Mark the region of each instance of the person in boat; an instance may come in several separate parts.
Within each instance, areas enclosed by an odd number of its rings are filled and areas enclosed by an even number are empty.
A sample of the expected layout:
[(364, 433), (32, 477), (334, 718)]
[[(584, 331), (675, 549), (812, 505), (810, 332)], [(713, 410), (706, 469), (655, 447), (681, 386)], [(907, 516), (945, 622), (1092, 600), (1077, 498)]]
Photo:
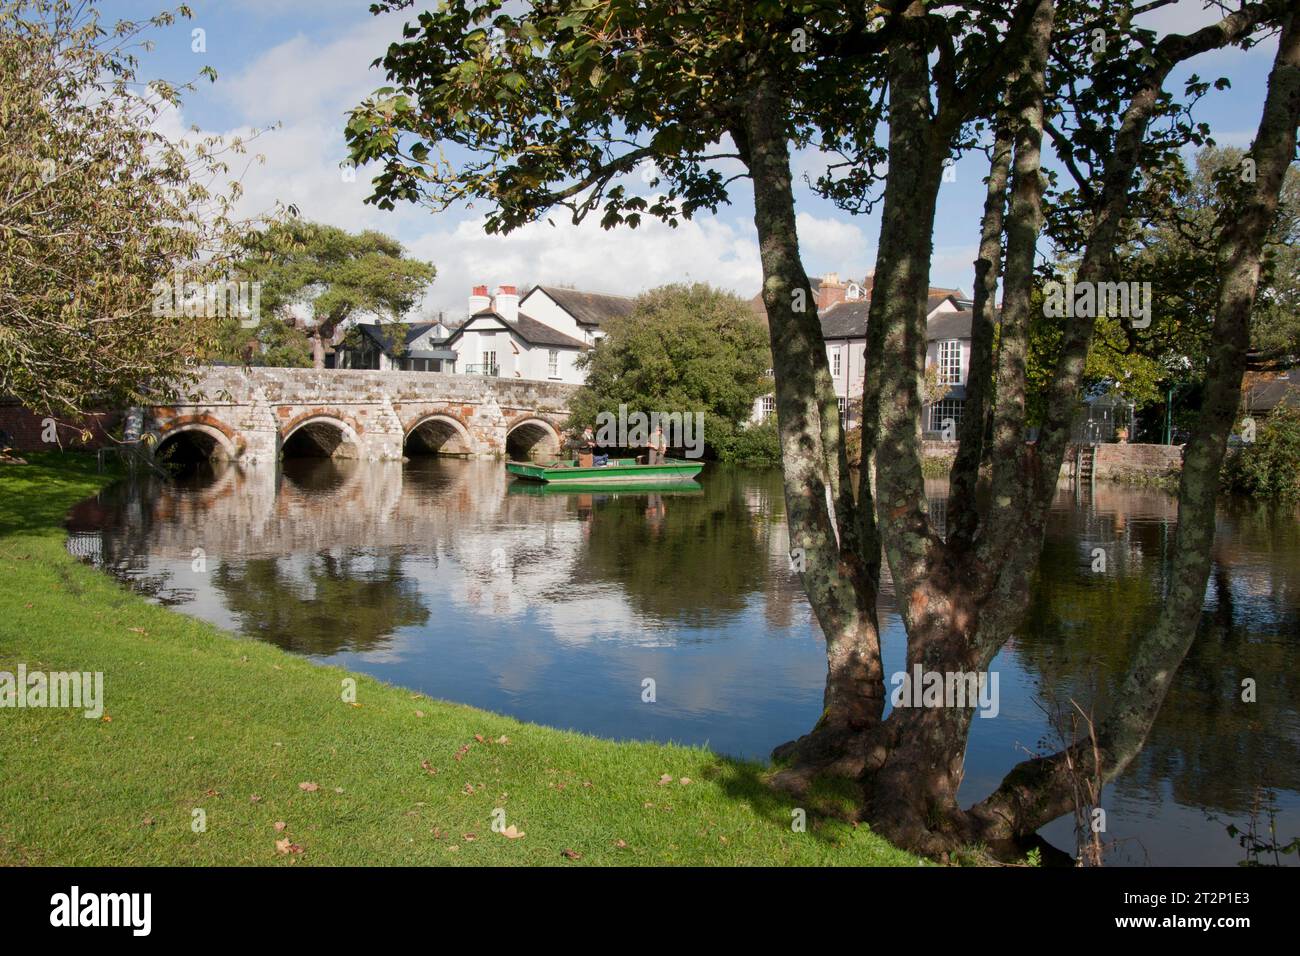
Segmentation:
[(608, 454), (602, 455), (596, 454), (596, 443), (593, 428), (589, 425), (583, 428), (582, 436), (579, 441), (579, 447), (581, 452), (592, 456), (592, 465), (596, 467), (605, 465), (608, 461)]
[(649, 452), (647, 460), (649, 464), (664, 464), (667, 446), (665, 437), (661, 426), (656, 426), (651, 438)]

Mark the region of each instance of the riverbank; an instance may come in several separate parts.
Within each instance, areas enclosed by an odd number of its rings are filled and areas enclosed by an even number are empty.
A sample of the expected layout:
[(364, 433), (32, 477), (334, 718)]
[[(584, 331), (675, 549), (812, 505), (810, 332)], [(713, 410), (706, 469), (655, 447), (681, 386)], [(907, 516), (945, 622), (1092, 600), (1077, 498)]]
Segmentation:
[[(762, 785), (763, 767), (720, 757), (703, 749), (643, 743), (620, 743), (564, 732), (421, 696), (235, 636), (147, 601), (67, 554), (62, 521), (68, 509), (103, 483), (90, 456), (42, 454), (25, 466), (0, 466), (0, 671), (103, 673), (103, 714), (94, 720), (68, 708), (0, 709), (0, 865), (413, 864), (510, 865), (912, 865), (918, 860), (835, 816), (850, 805), (844, 794), (827, 789), (798, 809)], [(794, 809), (807, 811), (806, 832), (791, 829)], [(355, 681), (355, 701), (344, 700), (350, 681)]]

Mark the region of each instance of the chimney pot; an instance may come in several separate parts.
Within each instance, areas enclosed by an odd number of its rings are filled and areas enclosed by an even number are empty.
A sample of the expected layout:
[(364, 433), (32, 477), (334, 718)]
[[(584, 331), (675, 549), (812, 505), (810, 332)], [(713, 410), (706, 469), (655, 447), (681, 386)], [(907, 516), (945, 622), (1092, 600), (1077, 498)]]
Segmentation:
[(472, 293), (468, 300), (469, 310), (471, 315), (487, 310), (491, 306), (491, 301), (487, 293), (487, 285), (477, 285), (472, 288)]

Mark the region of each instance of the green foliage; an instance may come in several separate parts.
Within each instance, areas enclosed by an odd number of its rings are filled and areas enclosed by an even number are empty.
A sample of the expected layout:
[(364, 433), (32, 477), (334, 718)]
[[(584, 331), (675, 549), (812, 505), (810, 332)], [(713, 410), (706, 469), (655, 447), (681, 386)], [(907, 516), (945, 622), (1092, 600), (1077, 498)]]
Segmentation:
[(1255, 441), (1242, 443), (1229, 453), (1223, 468), (1223, 484), (1229, 491), (1290, 504), (1300, 501), (1300, 407), (1282, 403), (1261, 423), (1257, 423)]
[(751, 437), (742, 426), (750, 417), (755, 399), (772, 388), (766, 373), (771, 364), (766, 332), (741, 298), (702, 284), (657, 287), (639, 297), (633, 313), (606, 324), (606, 337), (584, 359), (587, 381), (570, 403), (571, 422), (576, 429), (596, 424), (598, 413), (618, 414), (620, 404), (630, 412), (704, 413), (705, 442), (716, 456), (728, 460), (767, 459), (765, 431), (757, 430)]
[(222, 155), (243, 153), (245, 139), (169, 140), (158, 131), (158, 117), (180, 104), (180, 88), (162, 81), (142, 82), (132, 50), (142, 45), (151, 28), (172, 24), (171, 13), (145, 21), (102, 24), (93, 5), (59, 0), (14, 0), (0, 5), (0, 212), (0, 389), (35, 409), (73, 414), (88, 407), (137, 404), (153, 389), (180, 385), (213, 332), (211, 320), (179, 309), (158, 310), (153, 286), (184, 269), (186, 281), (207, 282), (223, 271), (227, 236), (241, 228), (228, 217), (239, 185), (218, 189), (228, 170)]
[[(1170, 385), (1185, 396), (1196, 391), (1204, 380), (1210, 362), (1209, 341), (1218, 291), (1216, 257), (1227, 190), (1240, 175), (1245, 154), (1237, 149), (1207, 146), (1198, 152), (1192, 169), (1174, 154), (1158, 172), (1149, 172), (1139, 202), (1147, 217), (1140, 228), (1132, 223), (1128, 244), (1116, 264), (1116, 281), (1150, 281), (1153, 296), (1151, 326), (1138, 330), (1114, 318), (1098, 318), (1085, 369), (1085, 386), (1106, 383), (1140, 409), (1163, 402)], [(1263, 368), (1300, 359), (1300, 205), (1300, 171), (1291, 168), (1283, 186), (1280, 215), (1265, 247), (1265, 264), (1252, 321), (1253, 363)], [(1027, 373), (1031, 425), (1041, 422), (1041, 398), (1055, 371), (1063, 326), (1071, 319), (1045, 317), (1035, 305)], [(1183, 406), (1179, 426), (1190, 429), (1189, 407)], [(1073, 261), (1062, 261), (1055, 270), (1058, 275), (1073, 269)]]
[(737, 428), (729, 436), (725, 436), (715, 448), (715, 453), (721, 461), (757, 467), (781, 467), (782, 457), (779, 433), (774, 418), (763, 422)]
[(322, 368), (327, 347), (339, 343), (348, 321), (370, 316), (381, 323), (396, 323), (412, 306), (437, 273), (432, 264), (406, 257), (400, 242), (371, 229), (354, 235), (332, 226), (291, 218), (242, 235), (239, 245), (244, 253), (237, 266), (240, 278), (261, 283), (261, 309), (298, 334), (264, 328), (266, 321), (249, 330), (227, 323), (218, 354), (228, 361), (242, 361), (257, 353), (263, 361), (252, 364), (280, 364), (269, 359), (282, 358), (286, 364), (303, 364), (301, 352), (308, 347), (315, 365)]

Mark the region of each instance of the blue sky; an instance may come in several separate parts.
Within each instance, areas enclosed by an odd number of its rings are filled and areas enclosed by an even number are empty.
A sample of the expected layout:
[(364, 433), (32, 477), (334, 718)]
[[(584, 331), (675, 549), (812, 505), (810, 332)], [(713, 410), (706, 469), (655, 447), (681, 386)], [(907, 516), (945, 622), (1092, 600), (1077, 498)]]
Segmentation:
[[(189, 0), (195, 18), (152, 33), (156, 48), (142, 55), (142, 76), (188, 81), (206, 64), (216, 69), (219, 79), (187, 95), (181, 114), (167, 119), (176, 132), (195, 124), (205, 132), (235, 135), (281, 122), (249, 148), (267, 159), (242, 173), (244, 215), (267, 211), (278, 201), (296, 204), (304, 216), (350, 229), (378, 228), (401, 239), (415, 255), (433, 262), (440, 273), (420, 311), (462, 314), (471, 285), (555, 283), (630, 295), (669, 281), (707, 281), (749, 297), (760, 287), (760, 272), (748, 182), (734, 183), (731, 205), (673, 230), (660, 224), (604, 232), (593, 220), (575, 228), (557, 215), (558, 227), (537, 223), (506, 237), (484, 235), (478, 210), (459, 208), (436, 213), (413, 205), (386, 213), (362, 202), (368, 191), (363, 170), (352, 183), (344, 182), (338, 164), (345, 156), (342, 128), (345, 112), (384, 82), (381, 72), (369, 68), (414, 11), (377, 18), (368, 13), (369, 0)], [(801, 246), (808, 273), (862, 277), (874, 267), (879, 215), (855, 216), (836, 209), (799, 183), (797, 195)], [(1196, 112), (1222, 144), (1247, 146), (1256, 124), (1275, 41), (1248, 52), (1222, 51), (1196, 59), (1192, 68), (1204, 78), (1230, 77), (1232, 89), (1207, 96)], [(969, 289), (983, 194), (984, 160), (974, 155), (958, 162), (955, 180), (940, 193), (932, 283)], [(1191, 29), (1218, 18), (1201, 0), (1184, 0), (1145, 17), (1142, 23), (1162, 31)], [(147, 17), (166, 7), (166, 0), (106, 0), (99, 5), (105, 20)], [(811, 152), (796, 156), (796, 170), (818, 173), (819, 157)], [(193, 52), (192, 30), (202, 29), (205, 52)], [(1191, 68), (1176, 76), (1175, 91)]]

